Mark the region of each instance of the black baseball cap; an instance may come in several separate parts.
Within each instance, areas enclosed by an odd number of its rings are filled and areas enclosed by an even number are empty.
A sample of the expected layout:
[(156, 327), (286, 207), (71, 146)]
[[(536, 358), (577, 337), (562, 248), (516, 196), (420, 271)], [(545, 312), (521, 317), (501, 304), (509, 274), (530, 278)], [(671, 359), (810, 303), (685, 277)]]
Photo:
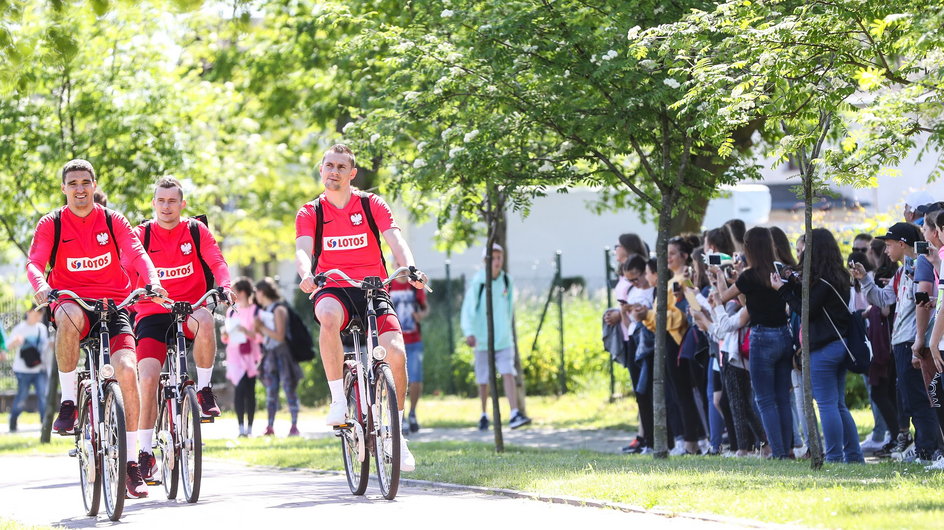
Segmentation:
[(887, 233), (883, 236), (877, 236), (876, 239), (900, 241), (910, 246), (914, 246), (914, 242), (923, 240), (923, 237), (918, 227), (910, 223), (903, 222), (899, 222), (888, 229)]

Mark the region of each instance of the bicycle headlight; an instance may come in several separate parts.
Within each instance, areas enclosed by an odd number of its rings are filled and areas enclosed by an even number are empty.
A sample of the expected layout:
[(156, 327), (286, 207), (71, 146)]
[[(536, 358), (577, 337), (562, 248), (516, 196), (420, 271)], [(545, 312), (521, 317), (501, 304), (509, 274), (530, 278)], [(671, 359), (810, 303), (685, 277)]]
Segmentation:
[(101, 367), (100, 371), (100, 375), (102, 379), (108, 379), (112, 378), (115, 374), (115, 370), (112, 364), (106, 364)]
[(385, 347), (377, 345), (372, 351), (372, 354), (375, 360), (379, 361), (384, 359), (387, 353)]

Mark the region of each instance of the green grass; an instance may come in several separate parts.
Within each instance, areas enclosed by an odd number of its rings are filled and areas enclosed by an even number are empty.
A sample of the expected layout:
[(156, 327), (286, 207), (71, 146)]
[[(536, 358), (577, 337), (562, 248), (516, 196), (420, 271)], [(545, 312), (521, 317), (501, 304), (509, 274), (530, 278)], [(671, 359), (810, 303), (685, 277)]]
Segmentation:
[[(490, 444), (450, 442), (412, 443), (419, 464), (416, 471), (407, 475), (412, 478), (620, 502), (670, 512), (709, 513), (764, 521), (836, 528), (914, 528), (938, 525), (944, 513), (940, 492), (944, 486), (943, 474), (925, 472), (920, 466), (887, 464), (851, 466), (829, 465), (819, 472), (810, 471), (807, 462), (762, 461), (757, 459), (675, 458), (665, 461), (579, 451), (553, 451), (510, 446), (504, 454), (495, 454)], [(329, 439), (312, 441), (253, 439), (244, 441), (212, 441), (207, 445), (206, 455), (268, 466), (342, 470), (339, 442)]]
[(43, 530), (55, 528), (62, 528), (64, 527), (58, 526), (26, 525), (10, 519), (0, 518), (0, 530)]

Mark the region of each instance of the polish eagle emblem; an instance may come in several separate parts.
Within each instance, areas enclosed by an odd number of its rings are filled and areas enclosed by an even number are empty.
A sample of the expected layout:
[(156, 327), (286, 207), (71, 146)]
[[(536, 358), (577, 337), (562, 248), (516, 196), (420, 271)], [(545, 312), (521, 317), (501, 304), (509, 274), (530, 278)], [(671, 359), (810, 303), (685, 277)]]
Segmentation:
[(350, 219), (353, 225), (356, 226), (360, 225), (363, 221), (363, 217), (361, 213), (357, 213), (350, 216)]
[(108, 242), (109, 237), (107, 232), (102, 232), (96, 235), (96, 239), (100, 246), (105, 246)]
[(187, 243), (181, 244), (180, 248), (182, 253), (185, 255), (187, 255), (191, 254), (192, 250), (192, 243), (188, 242)]

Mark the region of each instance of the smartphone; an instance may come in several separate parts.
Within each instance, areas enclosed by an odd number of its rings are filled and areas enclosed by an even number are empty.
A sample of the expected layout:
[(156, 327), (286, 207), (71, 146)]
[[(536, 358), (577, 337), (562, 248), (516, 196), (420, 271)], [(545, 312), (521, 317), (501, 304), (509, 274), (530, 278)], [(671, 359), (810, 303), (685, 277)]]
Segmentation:
[(677, 294), (681, 291), (681, 287), (680, 283), (676, 282), (673, 285), (673, 292)]
[(923, 255), (929, 255), (929, 241), (916, 241), (914, 246), (916, 254)]
[(915, 292), (915, 302), (919, 304), (924, 303), (929, 303), (930, 301), (929, 293), (925, 292), (919, 292)]
[(853, 260), (849, 260), (848, 262), (848, 266), (850, 269), (854, 269), (856, 265), (856, 262)]
[(782, 277), (783, 277), (785, 265), (781, 262), (777, 261), (773, 262), (773, 263), (778, 274)]
[(716, 265), (720, 266), (722, 261), (722, 256), (719, 254), (711, 253), (713, 254), (708, 254), (708, 264), (711, 265)]

